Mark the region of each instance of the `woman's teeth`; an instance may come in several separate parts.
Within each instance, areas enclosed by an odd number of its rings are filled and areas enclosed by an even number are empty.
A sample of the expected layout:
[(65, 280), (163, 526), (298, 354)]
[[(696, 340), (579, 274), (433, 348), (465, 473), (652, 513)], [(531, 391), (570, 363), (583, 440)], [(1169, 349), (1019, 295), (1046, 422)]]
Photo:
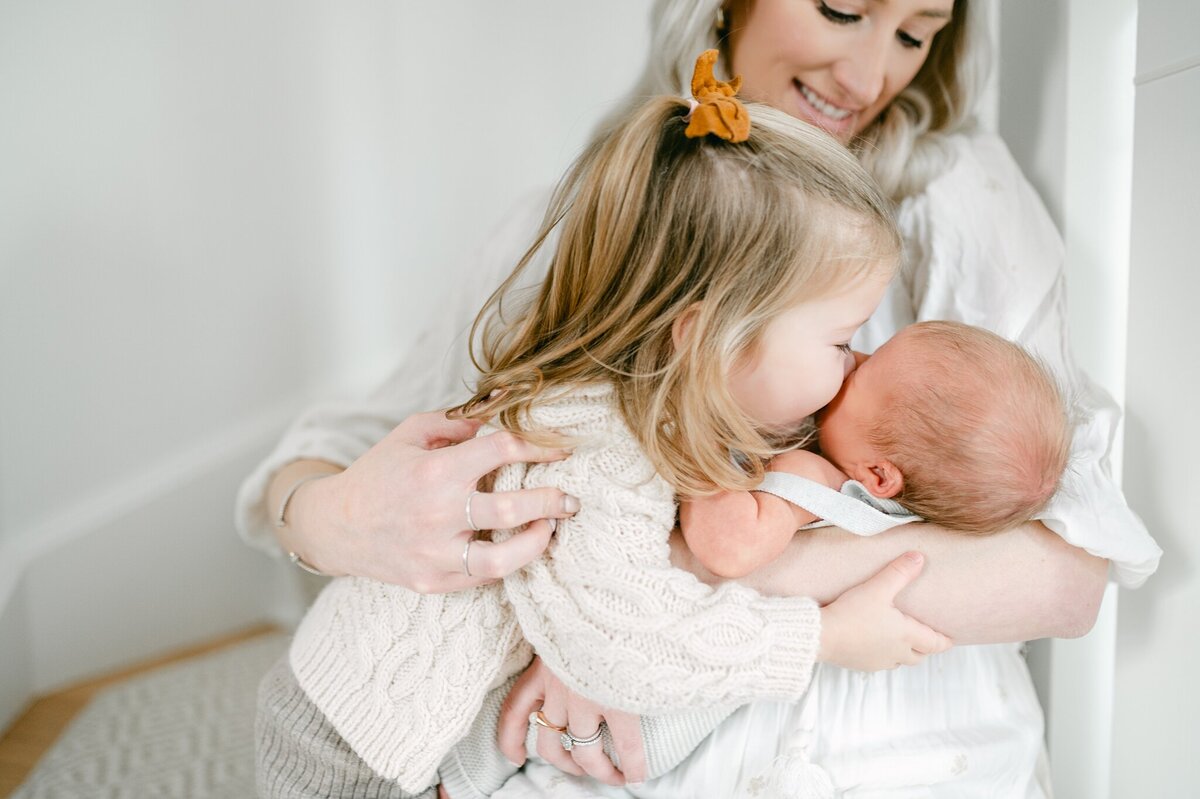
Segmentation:
[(829, 104), (803, 84), (798, 84), (801, 92), (807, 101), (823, 114), (834, 120), (842, 120), (850, 115), (852, 111), (845, 109), (841, 109)]

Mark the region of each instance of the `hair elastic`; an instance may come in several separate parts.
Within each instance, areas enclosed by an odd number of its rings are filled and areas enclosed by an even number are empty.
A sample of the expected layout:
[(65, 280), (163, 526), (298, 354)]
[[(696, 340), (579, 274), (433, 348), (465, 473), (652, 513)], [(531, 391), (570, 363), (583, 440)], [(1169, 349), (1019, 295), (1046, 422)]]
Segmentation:
[(733, 143), (744, 141), (749, 138), (750, 124), (749, 112), (736, 97), (742, 82), (740, 75), (727, 82), (717, 80), (712, 72), (719, 55), (718, 49), (710, 49), (702, 53), (697, 59), (691, 84), (695, 104), (687, 114), (688, 126), (684, 134), (689, 138), (699, 138), (710, 134)]

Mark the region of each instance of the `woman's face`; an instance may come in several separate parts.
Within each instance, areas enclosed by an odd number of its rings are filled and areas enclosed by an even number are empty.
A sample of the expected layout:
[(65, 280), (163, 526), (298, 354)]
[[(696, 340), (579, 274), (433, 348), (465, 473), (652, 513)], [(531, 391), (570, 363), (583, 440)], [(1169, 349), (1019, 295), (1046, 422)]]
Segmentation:
[(873, 122), (916, 75), (928, 55), (934, 35), (950, 21), (954, 0), (734, 0), (727, 12), (732, 73), (743, 75), (743, 96), (766, 103), (829, 131), (842, 142), (847, 142)]

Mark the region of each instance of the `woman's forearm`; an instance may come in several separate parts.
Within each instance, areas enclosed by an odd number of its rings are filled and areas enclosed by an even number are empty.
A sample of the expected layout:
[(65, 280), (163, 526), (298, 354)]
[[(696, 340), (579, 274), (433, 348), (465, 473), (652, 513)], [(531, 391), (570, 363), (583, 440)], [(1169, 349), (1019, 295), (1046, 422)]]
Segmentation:
[[(1033, 523), (993, 536), (967, 536), (928, 524), (909, 524), (872, 537), (860, 537), (831, 527), (799, 533), (781, 557), (739, 581), (768, 595), (812, 597), (824, 604), (871, 576), (891, 560), (909, 549), (924, 552), (927, 564), (923, 574), (897, 597), (897, 608), (951, 637), (956, 644), (993, 643), (1049, 637), (1075, 637), (1085, 634), (1093, 625), (1106, 582), (1107, 562), (1071, 546), (1039, 523)], [(672, 561), (709, 582), (719, 581), (694, 560), (677, 532), (672, 539)]]

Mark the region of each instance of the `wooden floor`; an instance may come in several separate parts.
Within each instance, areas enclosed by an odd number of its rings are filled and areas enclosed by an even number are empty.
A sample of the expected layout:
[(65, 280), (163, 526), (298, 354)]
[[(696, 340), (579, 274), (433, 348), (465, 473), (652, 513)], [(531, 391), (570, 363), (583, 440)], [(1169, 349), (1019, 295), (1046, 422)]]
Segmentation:
[(209, 653), (263, 635), (279, 631), (278, 626), (262, 625), (198, 645), (181, 650), (90, 681), (84, 682), (34, 700), (30, 706), (0, 738), (0, 799), (7, 797), (22, 783), (41, 757), (53, 744), (72, 719), (85, 707), (99, 690), (160, 667)]

